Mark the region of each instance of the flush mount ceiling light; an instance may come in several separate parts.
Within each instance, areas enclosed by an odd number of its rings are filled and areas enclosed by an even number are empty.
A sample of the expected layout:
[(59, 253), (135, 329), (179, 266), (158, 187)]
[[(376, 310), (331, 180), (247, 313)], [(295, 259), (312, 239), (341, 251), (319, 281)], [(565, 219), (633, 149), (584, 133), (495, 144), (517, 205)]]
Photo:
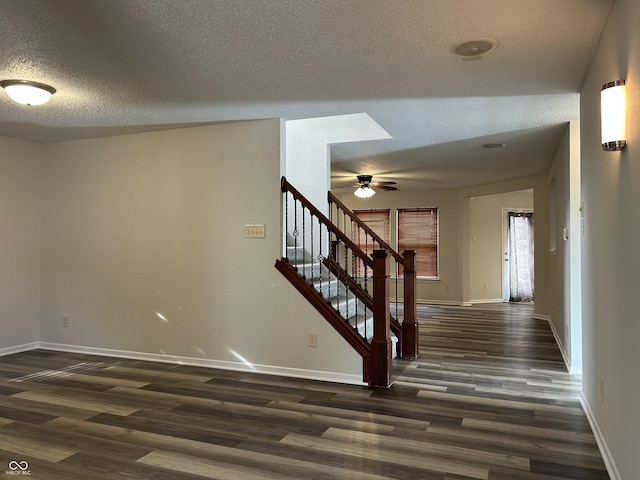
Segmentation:
[(483, 54), (487, 53), (494, 49), (497, 45), (496, 41), (488, 39), (478, 39), (465, 42), (454, 47), (453, 52), (457, 55), (463, 57), (463, 60), (474, 60), (481, 59)]
[(601, 91), (601, 125), (602, 147), (604, 151), (616, 151), (623, 150), (626, 146), (627, 140), (626, 129), (626, 84), (625, 80), (616, 80), (603, 85)]
[(48, 85), (36, 82), (24, 80), (0, 80), (0, 85), (14, 101), (26, 105), (41, 105), (47, 102), (56, 91), (56, 89)]

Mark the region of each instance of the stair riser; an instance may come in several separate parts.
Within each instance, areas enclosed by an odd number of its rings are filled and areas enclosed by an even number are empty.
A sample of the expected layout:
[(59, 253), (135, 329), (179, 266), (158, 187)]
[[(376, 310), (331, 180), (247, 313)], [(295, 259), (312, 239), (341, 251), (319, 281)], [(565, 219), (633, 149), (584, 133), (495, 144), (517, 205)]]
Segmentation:
[(301, 247), (295, 247), (287, 246), (287, 252), (286, 256), (288, 260), (292, 263), (311, 262), (312, 259), (309, 253), (305, 252)]
[(365, 307), (354, 298), (347, 299), (343, 298), (336, 301), (332, 301), (332, 304), (335, 309), (339, 311), (342, 316), (348, 319), (348, 318), (357, 314), (361, 315), (365, 313)]
[(321, 293), (323, 297), (328, 298), (326, 299), (333, 298), (339, 296), (343, 296), (345, 290), (343, 285), (336, 280), (331, 281), (324, 281), (321, 285), (318, 283), (314, 283), (314, 288)]
[(320, 278), (322, 267), (318, 264), (299, 264), (295, 266), (299, 274), (303, 275), (307, 280), (312, 280)]

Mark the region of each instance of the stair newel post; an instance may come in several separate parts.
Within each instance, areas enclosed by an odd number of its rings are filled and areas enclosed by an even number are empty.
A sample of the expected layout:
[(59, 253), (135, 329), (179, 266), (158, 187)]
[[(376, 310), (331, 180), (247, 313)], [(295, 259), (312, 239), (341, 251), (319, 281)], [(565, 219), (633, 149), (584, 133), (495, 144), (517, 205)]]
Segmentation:
[(374, 331), (371, 343), (371, 355), (369, 371), (369, 386), (374, 387), (381, 387), (388, 388), (392, 383), (392, 344), (390, 333), (389, 268), (389, 259), (387, 250), (374, 250), (372, 255), (373, 261), (373, 301)]
[(418, 334), (417, 309), (416, 302), (416, 252), (413, 250), (403, 250), (404, 263), (403, 267), (404, 285), (404, 316), (402, 324), (402, 352), (403, 358), (411, 359), (419, 357)]
[(289, 224), (288, 226), (289, 218), (289, 195), (287, 191), (283, 190), (285, 212), (284, 217), (284, 227), (282, 232), (283, 240), (282, 238), (283, 243), (282, 247), (283, 251), (283, 257), (288, 257), (287, 244), (287, 237), (289, 229)]

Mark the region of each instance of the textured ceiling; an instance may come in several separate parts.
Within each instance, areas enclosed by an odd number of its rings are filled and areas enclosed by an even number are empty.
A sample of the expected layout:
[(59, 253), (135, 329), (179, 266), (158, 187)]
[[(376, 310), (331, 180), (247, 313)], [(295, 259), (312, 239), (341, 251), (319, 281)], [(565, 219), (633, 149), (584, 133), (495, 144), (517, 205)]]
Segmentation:
[[(393, 139), (332, 146), (332, 181), (335, 189), (353, 184), (357, 173), (371, 173), (375, 180), (396, 180), (402, 189), (457, 187), (546, 173), (568, 121), (578, 117), (579, 93), (613, 0), (261, 0), (0, 0), (0, 79), (28, 79), (50, 84), (58, 90), (47, 106), (19, 107), (0, 91), (0, 135), (48, 142), (237, 120), (279, 117), (293, 119), (366, 112), (392, 135)], [(479, 60), (465, 61), (452, 53), (453, 46), (468, 40), (486, 38), (497, 41), (497, 47)], [(491, 142), (506, 143), (504, 150), (485, 150), (480, 145)]]

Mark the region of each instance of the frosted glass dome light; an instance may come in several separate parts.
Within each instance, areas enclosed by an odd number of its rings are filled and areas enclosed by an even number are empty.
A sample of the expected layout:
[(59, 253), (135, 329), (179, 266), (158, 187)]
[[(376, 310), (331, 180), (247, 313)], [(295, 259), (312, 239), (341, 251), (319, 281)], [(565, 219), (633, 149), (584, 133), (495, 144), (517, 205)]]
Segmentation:
[(375, 193), (373, 189), (368, 186), (364, 186), (359, 187), (354, 193), (356, 196), (363, 199), (372, 197)]
[(41, 83), (23, 80), (2, 80), (0, 83), (0, 87), (4, 88), (9, 97), (18, 103), (26, 105), (41, 105), (49, 101), (50, 97), (56, 92), (56, 89), (50, 86)]

